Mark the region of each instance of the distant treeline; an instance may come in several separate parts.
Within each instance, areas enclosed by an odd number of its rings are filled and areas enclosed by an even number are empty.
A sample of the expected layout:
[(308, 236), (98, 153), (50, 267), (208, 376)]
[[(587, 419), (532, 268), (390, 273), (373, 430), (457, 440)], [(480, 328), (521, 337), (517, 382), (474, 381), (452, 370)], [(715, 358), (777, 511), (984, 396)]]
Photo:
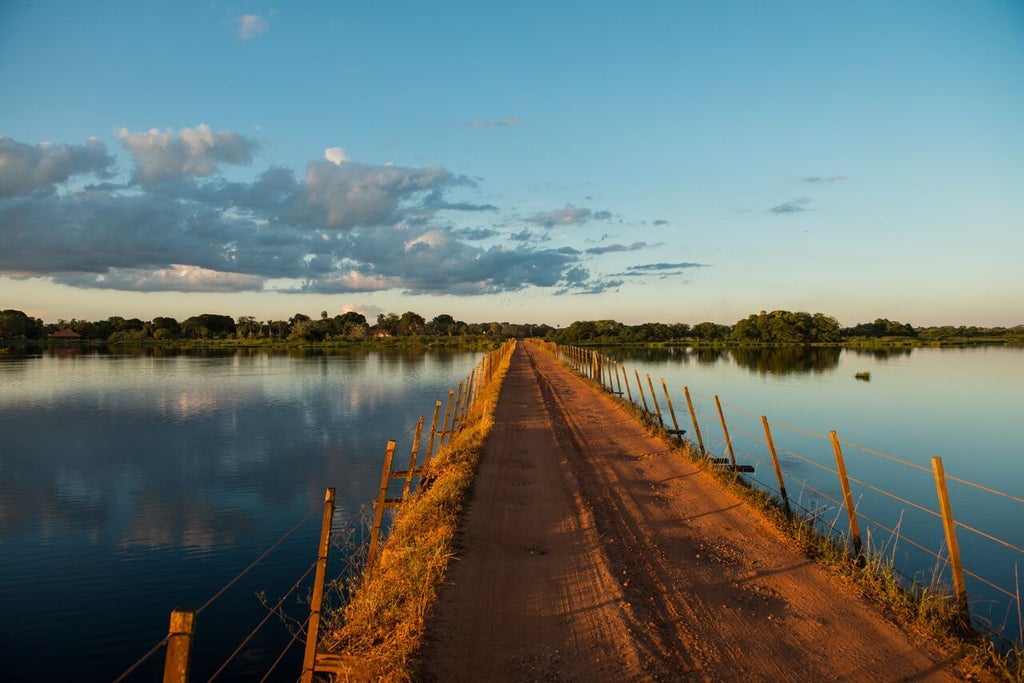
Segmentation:
[(378, 338), (425, 336), (515, 338), (538, 337), (565, 344), (599, 345), (668, 343), (689, 344), (846, 344), (889, 342), (900, 343), (959, 342), (1024, 342), (1024, 325), (1005, 327), (948, 326), (915, 328), (909, 324), (883, 319), (843, 328), (834, 317), (819, 313), (780, 311), (754, 313), (730, 326), (711, 322), (695, 324), (654, 322), (631, 326), (613, 320), (577, 321), (565, 328), (554, 328), (545, 324), (524, 324), (504, 322), (466, 323), (444, 313), (429, 320), (414, 312), (380, 314), (373, 325), (361, 313), (349, 312), (331, 316), (324, 310), (318, 319), (299, 313), (286, 320), (260, 320), (253, 316), (237, 317), (207, 313), (180, 320), (162, 316), (147, 320), (115, 316), (97, 321), (71, 319), (49, 324), (10, 308), (0, 312), (0, 340), (37, 340), (70, 330), (83, 339), (113, 343), (186, 340), (264, 340), (300, 343), (323, 343), (357, 341)]

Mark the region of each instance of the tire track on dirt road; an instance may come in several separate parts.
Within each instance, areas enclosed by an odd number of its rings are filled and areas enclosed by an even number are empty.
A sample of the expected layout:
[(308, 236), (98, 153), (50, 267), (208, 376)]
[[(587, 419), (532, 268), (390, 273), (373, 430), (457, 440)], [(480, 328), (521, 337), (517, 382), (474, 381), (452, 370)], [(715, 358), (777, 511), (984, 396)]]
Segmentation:
[(512, 359), (459, 536), (457, 554), (429, 622), (414, 677), (427, 681), (639, 681), (643, 680), (746, 681), (955, 681), (955, 658), (926, 648), (868, 606), (860, 596), (815, 565), (734, 495), (724, 490), (705, 472), (673, 451), (669, 443), (650, 435), (613, 399), (569, 372), (538, 346), (520, 343)]

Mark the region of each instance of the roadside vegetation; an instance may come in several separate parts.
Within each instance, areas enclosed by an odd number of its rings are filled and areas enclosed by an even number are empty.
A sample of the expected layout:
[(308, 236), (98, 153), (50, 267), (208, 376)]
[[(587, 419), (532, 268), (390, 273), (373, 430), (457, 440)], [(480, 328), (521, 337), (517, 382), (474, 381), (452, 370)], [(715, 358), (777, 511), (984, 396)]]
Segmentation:
[(821, 313), (778, 311), (754, 313), (729, 326), (707, 321), (695, 324), (650, 322), (631, 326), (612, 320), (577, 321), (562, 329), (544, 324), (499, 322), (467, 323), (445, 313), (428, 320), (416, 312), (382, 313), (372, 323), (361, 313), (350, 311), (331, 316), (326, 310), (315, 318), (298, 312), (286, 320), (262, 320), (248, 314), (234, 318), (228, 315), (205, 313), (181, 320), (161, 315), (148, 320), (115, 316), (95, 321), (72, 319), (46, 323), (17, 309), (0, 310), (0, 340), (25, 344), (65, 343), (72, 340), (91, 343), (192, 347), (223, 346), (227, 347), (364, 346), (462, 347), (491, 348), (485, 340), (539, 338), (562, 344), (602, 346), (673, 346), (720, 347), (808, 345), (843, 346), (866, 349), (936, 345), (1024, 344), (1024, 324), (1011, 327), (943, 326), (921, 327), (882, 318), (844, 328), (834, 317)]
[(471, 408), (464, 426), (439, 452), (432, 461), (428, 477), (429, 485), (400, 508), (395, 517), (377, 562), (360, 575), (342, 579), (345, 585), (335, 586), (335, 593), (347, 597), (346, 603), (325, 614), (322, 648), (351, 660), (354, 665), (349, 680), (406, 680), (410, 659), (420, 645), (428, 612), (436, 600), (448, 563), (454, 552), (453, 542), (462, 511), (466, 504), (480, 455), (493, 424), (493, 417), (511, 354), (507, 353), (496, 368), (491, 381)]
[[(848, 538), (836, 529), (823, 531), (812, 519), (787, 510), (779, 498), (753, 486), (726, 468), (714, 465), (708, 456), (688, 441), (681, 442), (662, 428), (651, 413), (620, 397), (612, 397), (619, 405), (680, 455), (691, 460), (716, 479), (720, 485), (738, 495), (764, 520), (782, 535), (797, 544), (807, 556), (845, 583), (854, 587), (890, 619), (900, 624), (919, 639), (927, 641), (944, 652), (962, 654), (966, 668), (958, 672), (967, 680), (995, 680), (1024, 683), (1024, 643), (1004, 643), (1004, 647), (998, 647), (990, 636), (975, 630), (966, 624), (957, 608), (951, 587), (937, 584), (934, 579), (920, 577), (908, 586), (895, 570), (893, 540), (863, 544), (861, 559), (853, 553)], [(595, 381), (583, 379), (599, 387)]]

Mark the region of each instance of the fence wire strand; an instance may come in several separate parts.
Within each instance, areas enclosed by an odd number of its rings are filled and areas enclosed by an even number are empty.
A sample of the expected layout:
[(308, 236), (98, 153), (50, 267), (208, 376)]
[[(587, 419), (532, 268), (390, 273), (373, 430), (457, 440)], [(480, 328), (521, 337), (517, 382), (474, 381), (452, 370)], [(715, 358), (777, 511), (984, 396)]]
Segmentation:
[(263, 618), (250, 632), (227, 658), (219, 668), (209, 677), (208, 681), (213, 681), (220, 675), (256, 634), (267, 622), (272, 617), (276, 615), (278, 610), (284, 602), (293, 592), (299, 588), (302, 583), (316, 567), (320, 559), (316, 559), (307, 569), (293, 585), (277, 602), (267, 613)]
[(275, 661), (272, 664), (264, 676), (260, 679), (260, 683), (263, 683), (268, 680), (270, 676), (283, 659), (287, 652), (288, 652), (298, 639), (300, 633), (304, 632), (309, 623), (309, 618), (308, 616), (299, 629), (294, 632), (292, 638)]

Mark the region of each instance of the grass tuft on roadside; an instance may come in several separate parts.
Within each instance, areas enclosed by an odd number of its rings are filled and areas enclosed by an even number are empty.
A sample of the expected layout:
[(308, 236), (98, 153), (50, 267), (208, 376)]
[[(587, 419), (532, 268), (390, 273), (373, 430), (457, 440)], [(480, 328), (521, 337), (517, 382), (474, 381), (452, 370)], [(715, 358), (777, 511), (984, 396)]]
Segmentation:
[(411, 658), (420, 645), (428, 612), (435, 601), (453, 552), (453, 543), (461, 514), (468, 501), (477, 464), (493, 424), (493, 416), (511, 356), (509, 352), (495, 369), (492, 380), (470, 410), (463, 428), (431, 461), (431, 485), (399, 509), (376, 564), (361, 575), (353, 578), (341, 593), (351, 596), (344, 606), (325, 615), (325, 634), (320, 649), (344, 655), (353, 664), (346, 680), (409, 680)]

